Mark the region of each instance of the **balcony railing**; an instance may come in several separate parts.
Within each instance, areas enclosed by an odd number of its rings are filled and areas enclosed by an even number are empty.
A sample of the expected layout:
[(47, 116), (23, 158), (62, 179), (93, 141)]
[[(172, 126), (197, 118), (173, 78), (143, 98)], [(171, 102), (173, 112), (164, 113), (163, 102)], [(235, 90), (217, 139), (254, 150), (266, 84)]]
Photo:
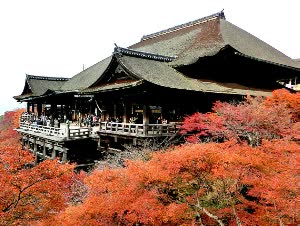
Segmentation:
[(99, 132), (123, 135), (138, 136), (168, 136), (173, 134), (177, 132), (179, 128), (179, 125), (174, 123), (166, 124), (139, 124), (127, 123), (105, 122), (101, 122)]
[(23, 122), (19, 122), (19, 129), (22, 129), (26, 131), (31, 131), (31, 132), (44, 134), (48, 136), (55, 136), (60, 137), (62, 138), (66, 136), (66, 130), (63, 128), (49, 127), (51, 126), (38, 125), (33, 123)]
[(38, 136), (39, 134), (47, 136), (56, 137), (62, 139), (72, 139), (83, 138), (88, 137), (97, 133), (104, 134), (109, 134), (130, 136), (137, 137), (149, 137), (166, 136), (170, 136), (174, 134), (178, 131), (180, 125), (175, 123), (163, 124), (141, 124), (127, 123), (105, 122), (100, 122), (99, 125), (92, 127), (80, 127), (79, 125), (62, 123), (59, 128), (50, 126), (40, 125), (31, 122), (27, 120), (21, 119), (19, 123), (19, 130), (22, 130), (22, 132), (29, 132), (33, 133)]

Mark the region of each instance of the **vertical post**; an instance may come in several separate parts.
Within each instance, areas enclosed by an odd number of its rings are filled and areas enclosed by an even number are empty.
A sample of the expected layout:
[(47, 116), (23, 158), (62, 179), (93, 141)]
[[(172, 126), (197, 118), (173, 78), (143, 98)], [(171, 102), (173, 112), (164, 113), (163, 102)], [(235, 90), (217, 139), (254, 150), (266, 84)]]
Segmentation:
[(124, 109), (123, 122), (126, 123), (128, 122), (127, 113), (127, 107), (128, 106), (124, 105)]
[(88, 128), (88, 137), (90, 137), (92, 131), (91, 124), (92, 123), (89, 123)]
[(33, 152), (36, 153), (37, 151), (37, 147), (36, 138), (33, 138)]
[(66, 126), (66, 136), (68, 140), (70, 137), (70, 124), (68, 120), (67, 119)]
[(33, 102), (31, 105), (31, 112), (34, 113), (34, 108), (35, 104)]
[(56, 151), (54, 147), (54, 144), (51, 144), (52, 148), (52, 152), (51, 159), (57, 158), (56, 157)]
[(43, 159), (46, 159), (46, 143), (44, 139), (43, 146)]
[(25, 142), (23, 134), (21, 140), (21, 144), (22, 150), (23, 150), (25, 146)]
[(149, 124), (149, 120), (148, 107), (147, 105), (143, 105), (143, 134), (146, 135), (147, 135), (148, 131), (147, 127), (148, 127), (147, 125)]
[(37, 105), (37, 113), (39, 117), (42, 113), (42, 105), (43, 104), (39, 103)]
[(27, 102), (27, 111), (29, 114), (30, 110), (30, 104), (31, 103)]
[(63, 163), (67, 161), (67, 150), (69, 149), (65, 148), (63, 150), (62, 161)]
[(113, 105), (113, 116), (115, 120), (117, 117), (117, 106), (115, 102)]
[(38, 154), (37, 145), (36, 138), (34, 138), (33, 141), (34, 149), (33, 150), (35, 157), (35, 166), (38, 162)]
[(99, 133), (98, 146), (99, 150), (101, 146), (101, 137)]

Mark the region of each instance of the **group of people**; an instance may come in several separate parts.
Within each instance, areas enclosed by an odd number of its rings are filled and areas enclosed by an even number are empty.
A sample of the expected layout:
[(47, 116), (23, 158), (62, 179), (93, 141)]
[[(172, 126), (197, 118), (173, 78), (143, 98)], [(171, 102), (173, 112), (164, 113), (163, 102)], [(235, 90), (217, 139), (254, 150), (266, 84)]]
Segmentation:
[(55, 118), (51, 115), (47, 116), (48, 115), (38, 115), (33, 113), (23, 112), (20, 119), (22, 123), (23, 122), (26, 122), (37, 126), (38, 125), (48, 126), (51, 127), (60, 127), (61, 120), (59, 119), (61, 118)]
[(92, 114), (87, 114), (83, 116), (83, 118), (78, 119), (81, 121), (78, 123), (83, 123), (84, 126), (93, 126), (91, 127), (95, 126), (99, 123), (100, 117), (97, 116)]
[[(40, 125), (52, 127), (60, 127), (60, 123), (69, 123), (69, 120), (68, 120), (66, 115), (56, 118), (54, 116), (50, 115), (44, 115), (46, 114), (38, 115), (33, 113), (23, 112), (21, 118), (21, 122), (27, 122), (34, 125)], [(83, 124), (83, 126), (93, 126), (91, 127), (98, 125), (100, 121), (100, 117), (96, 115), (90, 114), (86, 114), (82, 116), (84, 117), (79, 117), (78, 122), (80, 126)], [(111, 122), (122, 123), (122, 118), (118, 117), (114, 118), (109, 116), (106, 119), (107, 122)], [(167, 120), (159, 116), (154, 123), (159, 124), (167, 124), (168, 122)], [(138, 119), (138, 117), (130, 117), (129, 119), (129, 123), (133, 123), (133, 124), (137, 123)]]

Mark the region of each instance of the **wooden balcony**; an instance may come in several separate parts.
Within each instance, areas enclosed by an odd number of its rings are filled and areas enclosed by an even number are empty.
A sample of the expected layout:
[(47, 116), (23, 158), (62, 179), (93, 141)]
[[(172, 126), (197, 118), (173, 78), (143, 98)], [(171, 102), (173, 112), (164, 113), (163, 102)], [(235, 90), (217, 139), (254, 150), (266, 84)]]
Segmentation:
[(179, 129), (179, 125), (175, 123), (165, 124), (139, 124), (127, 123), (105, 122), (101, 122), (100, 124), (99, 133), (102, 134), (110, 134), (126, 136), (137, 137), (150, 137), (167, 136), (171, 136), (175, 134), (178, 130)]
[(150, 137), (167, 136), (171, 136), (175, 134), (179, 129), (179, 125), (174, 123), (166, 124), (139, 124), (127, 123), (105, 122), (100, 122), (97, 126), (91, 127), (81, 127), (77, 125), (73, 124), (70, 125), (66, 124), (61, 124), (60, 128), (48, 126), (33, 124), (35, 123), (21, 122), (20, 120), (19, 126), (16, 130), (21, 133), (29, 134), (30, 135), (45, 138), (52, 140), (58, 141), (62, 141), (92, 137), (103, 134), (108, 135), (118, 135), (134, 137)]
[(55, 127), (40, 125), (35, 124), (33, 123), (23, 122), (19, 122), (19, 126), (16, 130), (19, 132), (38, 137), (46, 138), (50, 140), (59, 141), (64, 141), (68, 140), (77, 139), (87, 138), (91, 136), (92, 134), (96, 135), (95, 131), (90, 128), (86, 127), (81, 127), (74, 125), (62, 124), (60, 128)]

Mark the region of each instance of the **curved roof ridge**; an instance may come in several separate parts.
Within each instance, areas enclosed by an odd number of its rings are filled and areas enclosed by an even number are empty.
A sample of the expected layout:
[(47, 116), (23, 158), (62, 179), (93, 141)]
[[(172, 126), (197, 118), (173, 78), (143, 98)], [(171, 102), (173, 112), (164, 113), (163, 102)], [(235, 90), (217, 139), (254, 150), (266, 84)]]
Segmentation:
[(110, 65), (113, 58), (114, 57), (110, 56), (106, 58), (105, 58), (75, 75), (67, 82), (60, 88), (65, 91), (74, 90), (79, 90), (87, 88), (91, 86), (96, 82), (98, 81), (98, 80), (109, 66)]
[(39, 76), (26, 74), (26, 79), (37, 79), (41, 80), (56, 81), (67, 81), (71, 78), (59, 77), (55, 77), (43, 76)]
[(115, 49), (114, 50), (114, 54), (118, 54), (119, 53), (125, 55), (138, 57), (148, 59), (155, 60), (159, 61), (170, 62), (177, 58), (177, 56), (169, 56), (158, 54), (151, 53), (147, 52), (134, 50), (126, 48), (123, 48), (116, 45)]
[(220, 33), (225, 45), (228, 45), (235, 49), (239, 52), (250, 57), (263, 60), (263, 61), (267, 61), (272, 62), (279, 65), (284, 65), (296, 68), (296, 63), (290, 57), (286, 55), (282, 52), (259, 38), (245, 30), (229, 22), (224, 20), (220, 20)]
[(148, 35), (144, 35), (141, 39), (141, 41), (143, 41), (149, 39), (154, 38), (158, 36), (173, 32), (179, 30), (196, 25), (202, 23), (215, 19), (220, 18), (225, 19), (224, 9), (222, 11), (205, 17), (179, 25), (173, 27), (157, 32)]

